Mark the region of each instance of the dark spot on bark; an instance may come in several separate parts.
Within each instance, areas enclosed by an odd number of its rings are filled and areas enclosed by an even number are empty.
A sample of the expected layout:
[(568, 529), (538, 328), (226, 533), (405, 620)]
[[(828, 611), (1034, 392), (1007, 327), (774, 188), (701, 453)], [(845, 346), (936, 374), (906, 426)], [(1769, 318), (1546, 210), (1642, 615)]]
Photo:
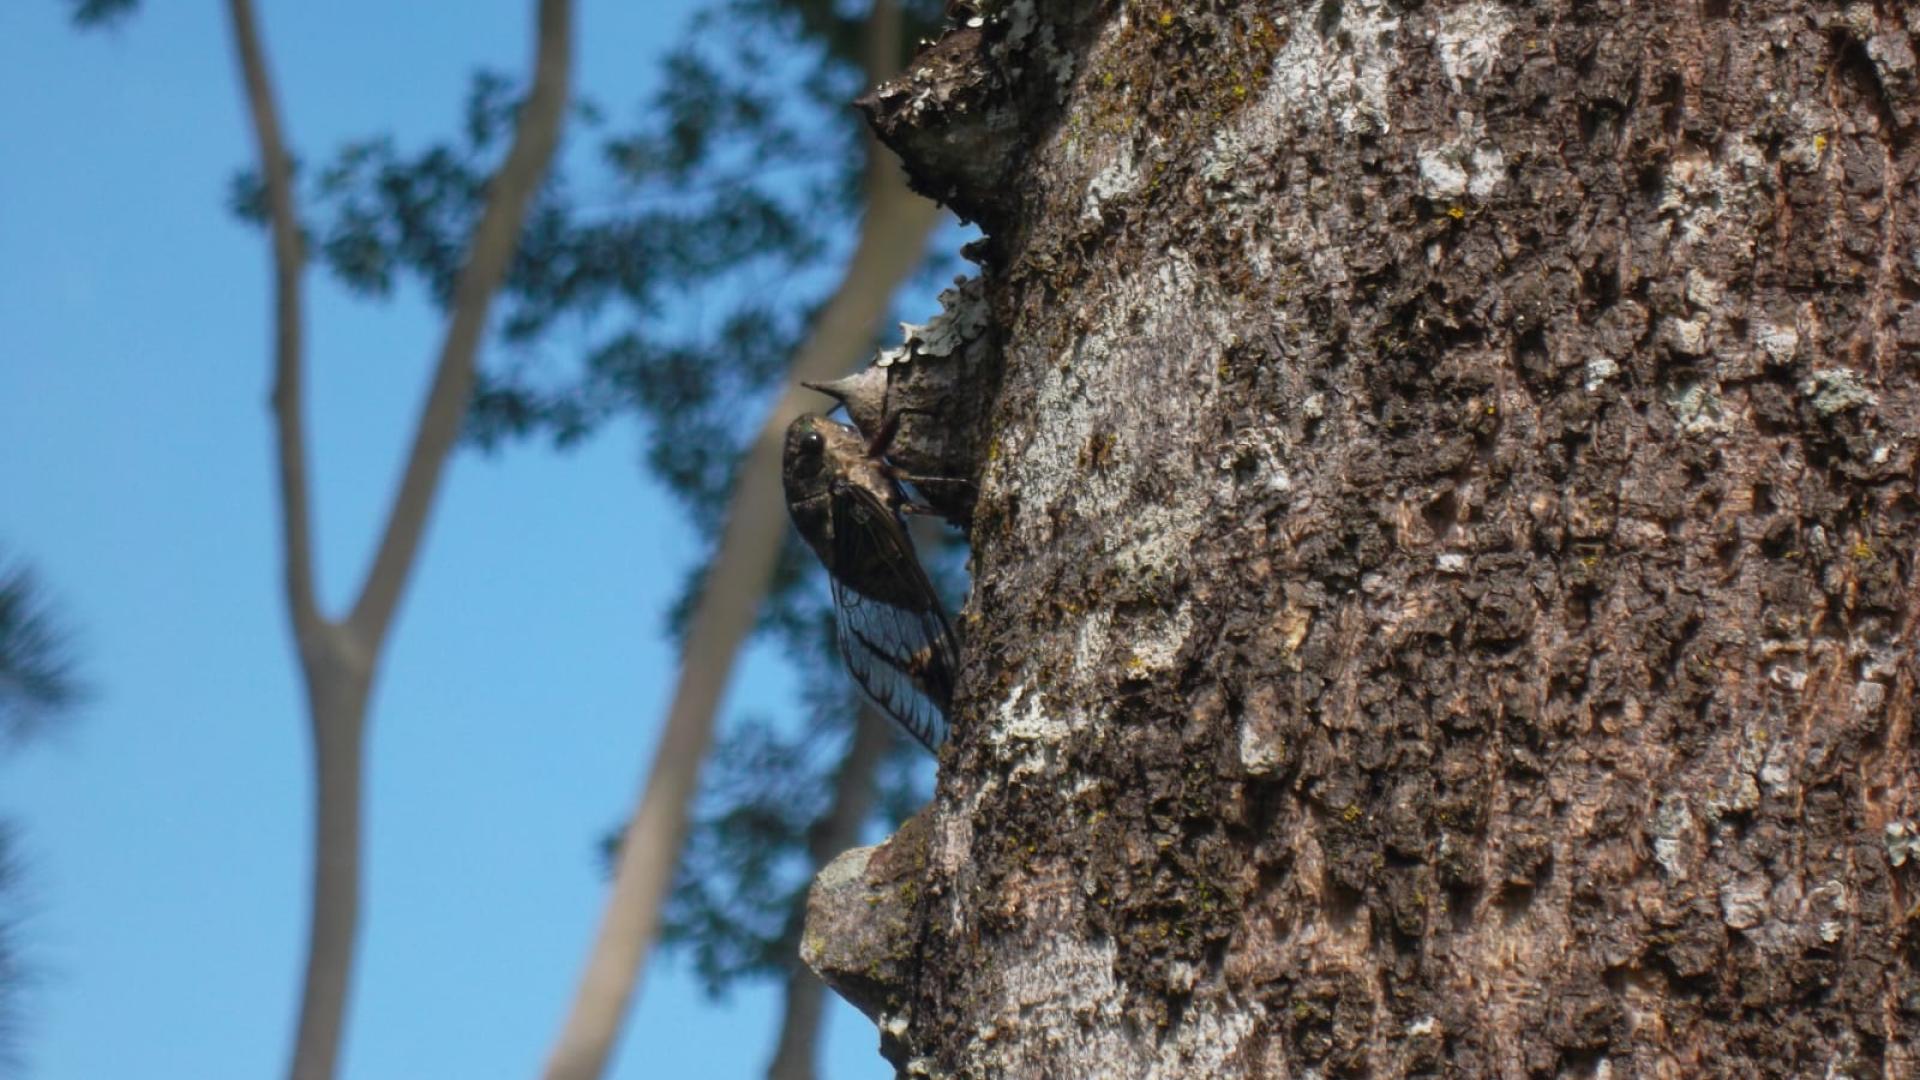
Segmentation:
[(1452, 926), (1457, 933), (1465, 933), (1474, 926), (1483, 891), (1476, 886), (1460, 884), (1446, 886), (1447, 908)]
[(1315, 31), (1324, 38), (1332, 35), (1339, 26), (1343, 13), (1343, 0), (1323, 0), (1315, 17)]

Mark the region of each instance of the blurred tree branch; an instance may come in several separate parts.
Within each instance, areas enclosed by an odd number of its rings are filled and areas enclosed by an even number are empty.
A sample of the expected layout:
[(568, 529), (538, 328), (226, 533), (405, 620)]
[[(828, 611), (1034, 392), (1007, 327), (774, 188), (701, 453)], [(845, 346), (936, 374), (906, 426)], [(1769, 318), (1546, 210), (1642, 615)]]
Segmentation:
[[(808, 856), (816, 871), (842, 852), (860, 843), (861, 831), (873, 809), (876, 771), (895, 735), (888, 722), (863, 700), (859, 706), (851, 741), (835, 775), (832, 803), (808, 839)], [(794, 963), (787, 974), (782, 1017), (774, 1055), (767, 1072), (768, 1080), (814, 1080), (826, 991), (825, 985), (803, 964)], [(804, 889), (801, 907), (792, 914), (797, 929), (804, 913)]]
[(274, 419), (276, 431), (287, 603), (305, 680), (316, 761), (315, 843), (309, 941), (298, 1029), (288, 1071), (295, 1080), (330, 1080), (336, 1074), (358, 922), (361, 807), (366, 706), (381, 648), (414, 565), (449, 453), (458, 439), (475, 378), (475, 358), (492, 301), (512, 258), (528, 207), (554, 156), (569, 91), (572, 42), (571, 0), (539, 0), (533, 89), (518, 116), (512, 147), (487, 188), (484, 208), (465, 248), (433, 381), (373, 562), (345, 620), (331, 620), (320, 613), (315, 596), (302, 395), (304, 248), (268, 65), (248, 0), (229, 0), (230, 17), (260, 160), (275, 268)]
[[(805, 392), (796, 383), (835, 377), (865, 350), (897, 287), (922, 260), (924, 245), (941, 213), (935, 204), (911, 193), (892, 158), (869, 138), (865, 212), (857, 247), (838, 285), (792, 360), (789, 384), (761, 426), (736, 479), (719, 548), (691, 616), (681, 667), (665, 728), (619, 852), (613, 885), (581, 982), (545, 1069), (546, 1080), (594, 1080), (602, 1075), (655, 938), (690, 815), (690, 804), (712, 737), (716, 709), (740, 647), (752, 627), (787, 531), (777, 469), (783, 431), (802, 410)], [(901, 34), (900, 12), (893, 0), (879, 0), (868, 23), (867, 75), (875, 83), (898, 69)]]

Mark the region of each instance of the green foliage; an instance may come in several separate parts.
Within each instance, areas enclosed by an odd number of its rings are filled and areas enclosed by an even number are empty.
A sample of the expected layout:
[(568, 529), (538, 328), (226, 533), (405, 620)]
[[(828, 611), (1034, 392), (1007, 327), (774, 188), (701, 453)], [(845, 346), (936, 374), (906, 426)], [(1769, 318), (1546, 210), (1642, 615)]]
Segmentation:
[[(684, 948), (711, 993), (719, 995), (737, 978), (786, 970), (797, 950), (800, 902), (812, 871), (807, 845), (808, 835), (829, 805), (834, 760), (822, 751), (847, 727), (835, 717), (817, 717), (802, 731), (787, 733), (768, 717), (736, 726), (705, 768), (700, 802), (663, 920), (662, 944)], [(844, 696), (834, 703), (842, 712), (849, 707)]]
[[(724, 726), (705, 766), (691, 826), (662, 922), (661, 943), (684, 951), (711, 995), (722, 996), (737, 979), (783, 975), (795, 962), (805, 894), (814, 870), (809, 847), (825, 816), (851, 742), (858, 697), (832, 653), (832, 615), (822, 589), (802, 589), (792, 594), (793, 640), (812, 639), (794, 653), (803, 684), (791, 716), (740, 716)], [(928, 768), (923, 751), (898, 731), (872, 780), (876, 796), (869, 827), (890, 829), (926, 801)], [(604, 844), (610, 867), (618, 837), (615, 833)]]
[[(649, 353), (640, 333), (621, 343), (621, 353), (594, 358), (598, 376), (619, 388), (650, 428), (647, 465), (684, 499), (696, 522), (715, 535), (747, 430), (737, 424), (756, 422), (858, 226), (864, 131), (848, 103), (865, 81), (859, 64), (865, 23), (828, 3), (741, 3), (716, 8), (693, 26), (687, 43), (672, 56), (650, 126), (606, 140), (604, 157), (625, 182), (662, 190), (704, 230), (740, 198), (789, 211), (801, 231), (770, 249), (788, 257), (769, 289), (745, 272), (709, 292), (730, 297), (714, 333)], [(761, 617), (761, 630), (782, 642), (807, 684), (793, 717), (745, 717), (726, 725), (703, 773), (702, 791), (662, 928), (662, 943), (683, 952), (712, 993), (719, 995), (741, 978), (780, 977), (794, 965), (805, 894), (813, 869), (807, 845), (827, 806), (851, 733), (855, 699), (831, 644), (831, 612), (816, 560), (790, 535)], [(929, 770), (916, 748), (898, 738), (876, 777), (875, 828), (890, 828), (924, 801)], [(704, 569), (694, 575), (671, 617), (675, 633), (682, 627)], [(911, 35), (930, 34), (939, 6), (919, 3)]]
[(113, 25), (132, 15), (138, 7), (138, 0), (67, 0), (71, 18), (76, 26), (84, 28)]
[[(858, 706), (844, 680), (835, 672), (808, 680), (801, 724), (772, 717), (748, 717), (731, 726), (713, 752), (703, 774), (702, 792), (660, 932), (663, 945), (684, 950), (711, 995), (722, 996), (737, 979), (781, 975), (795, 963), (807, 889), (815, 870), (809, 850), (824, 822), (853, 732), (849, 720)], [(918, 746), (897, 731), (872, 783), (877, 799), (869, 820), (874, 828), (891, 828), (926, 800), (925, 760)]]

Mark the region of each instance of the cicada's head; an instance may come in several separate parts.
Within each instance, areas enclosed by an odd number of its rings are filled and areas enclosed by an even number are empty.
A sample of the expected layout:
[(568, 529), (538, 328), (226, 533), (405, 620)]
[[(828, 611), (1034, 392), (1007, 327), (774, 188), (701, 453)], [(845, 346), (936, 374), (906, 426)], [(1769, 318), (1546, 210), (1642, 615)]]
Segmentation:
[(823, 492), (830, 478), (830, 470), (827, 456), (828, 430), (832, 425), (817, 415), (805, 414), (795, 419), (786, 432), (782, 462), (782, 476), (789, 500), (811, 496)]
[(783, 451), (782, 476), (787, 500), (791, 506), (824, 498), (835, 481), (849, 481), (870, 486), (885, 483), (877, 466), (870, 462), (865, 442), (855, 429), (814, 414), (802, 414), (787, 429)]
[(787, 430), (783, 449), (782, 478), (788, 509), (797, 529), (831, 571), (836, 561), (832, 546), (832, 514), (835, 491), (851, 486), (863, 489), (889, 510), (897, 504), (894, 485), (880, 465), (870, 458), (864, 441), (855, 429), (810, 413), (797, 417)]

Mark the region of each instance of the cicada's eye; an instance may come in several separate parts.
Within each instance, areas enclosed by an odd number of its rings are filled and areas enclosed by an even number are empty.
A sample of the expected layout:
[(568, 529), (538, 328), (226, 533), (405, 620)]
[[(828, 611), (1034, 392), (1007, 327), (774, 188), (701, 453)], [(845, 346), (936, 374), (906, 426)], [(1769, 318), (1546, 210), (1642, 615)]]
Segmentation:
[(799, 446), (802, 451), (810, 456), (817, 456), (823, 452), (825, 444), (824, 436), (818, 430), (810, 430), (803, 435), (800, 441)]

